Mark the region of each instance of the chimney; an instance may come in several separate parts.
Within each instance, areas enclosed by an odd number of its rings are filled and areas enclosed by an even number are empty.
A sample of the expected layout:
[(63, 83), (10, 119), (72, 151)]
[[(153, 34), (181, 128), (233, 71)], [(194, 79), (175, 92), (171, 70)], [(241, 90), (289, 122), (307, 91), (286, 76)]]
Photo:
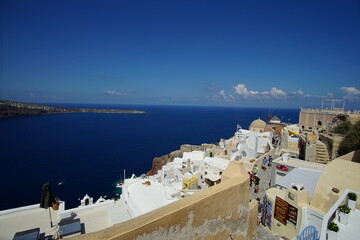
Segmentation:
[(288, 161), (290, 157), (289, 153), (283, 153), (282, 158), (283, 162), (288, 162)]

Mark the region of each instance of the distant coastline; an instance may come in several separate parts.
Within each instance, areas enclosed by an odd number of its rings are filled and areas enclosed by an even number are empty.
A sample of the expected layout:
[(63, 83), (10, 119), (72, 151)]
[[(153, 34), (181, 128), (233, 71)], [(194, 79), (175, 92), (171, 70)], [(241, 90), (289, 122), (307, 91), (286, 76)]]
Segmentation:
[(146, 113), (145, 111), (133, 110), (129, 110), (107, 109), (98, 109), (76, 108), (71, 108), (53, 107), (44, 105), (27, 103), (13, 101), (7, 100), (0, 100), (0, 118), (10, 118), (24, 116), (44, 115), (48, 114), (71, 113), (115, 113), (138, 114), (142, 114)]

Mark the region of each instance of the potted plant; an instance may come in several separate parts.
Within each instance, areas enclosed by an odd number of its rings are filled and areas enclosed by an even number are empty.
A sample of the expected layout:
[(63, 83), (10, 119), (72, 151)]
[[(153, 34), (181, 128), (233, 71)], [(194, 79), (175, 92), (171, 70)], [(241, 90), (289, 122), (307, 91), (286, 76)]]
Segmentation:
[(346, 204), (339, 206), (339, 219), (342, 224), (347, 224), (348, 222), (349, 214), (351, 210)]
[(337, 233), (339, 230), (339, 228), (337, 224), (333, 222), (331, 222), (328, 224), (327, 239), (328, 240), (336, 240), (337, 238)]
[(355, 210), (356, 206), (357, 195), (355, 193), (349, 192), (347, 196), (347, 204), (351, 209)]

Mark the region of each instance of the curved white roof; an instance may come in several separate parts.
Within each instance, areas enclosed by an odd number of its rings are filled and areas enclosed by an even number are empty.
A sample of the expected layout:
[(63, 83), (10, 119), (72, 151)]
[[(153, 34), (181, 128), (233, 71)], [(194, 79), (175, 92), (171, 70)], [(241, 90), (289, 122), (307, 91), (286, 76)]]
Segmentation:
[[(131, 209), (135, 216), (138, 216), (156, 209), (166, 205), (177, 200), (177, 198), (170, 197), (174, 191), (168, 187), (162, 186), (159, 182), (151, 180), (144, 179), (140, 180), (140, 179), (135, 182), (128, 186), (127, 185), (127, 190), (129, 194), (129, 198), (127, 202), (128, 205)], [(151, 184), (144, 184), (148, 182)]]

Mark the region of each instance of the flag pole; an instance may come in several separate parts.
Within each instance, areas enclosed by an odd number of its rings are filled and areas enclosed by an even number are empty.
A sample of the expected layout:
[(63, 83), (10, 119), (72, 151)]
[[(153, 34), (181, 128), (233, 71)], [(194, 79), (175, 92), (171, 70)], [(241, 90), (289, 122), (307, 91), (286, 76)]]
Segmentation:
[(49, 215), (50, 217), (51, 229), (53, 226), (52, 220), (50, 207), (48, 208), (49, 210)]

